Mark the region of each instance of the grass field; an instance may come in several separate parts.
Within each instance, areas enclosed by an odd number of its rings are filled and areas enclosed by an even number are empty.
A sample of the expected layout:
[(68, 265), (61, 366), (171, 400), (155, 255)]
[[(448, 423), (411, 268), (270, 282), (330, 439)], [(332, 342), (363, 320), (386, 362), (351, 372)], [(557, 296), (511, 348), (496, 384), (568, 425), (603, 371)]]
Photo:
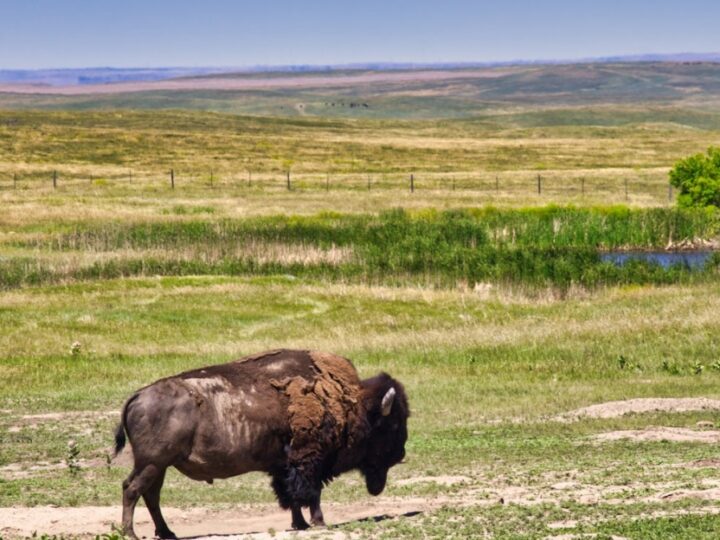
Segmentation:
[[(407, 463), (393, 472), (386, 503), (389, 511), (398, 500), (421, 497), (443, 503), (415, 518), (361, 525), (366, 534), (394, 536), (450, 527), (460, 538), (465, 527), (481, 526), (495, 536), (541, 538), (553, 532), (549, 526), (563, 521), (569, 531), (627, 531), (638, 535), (644, 526), (679, 538), (686, 529), (710, 539), (720, 523), (707, 513), (715, 504), (702, 497), (715, 487), (714, 445), (696, 442), (629, 441), (599, 442), (592, 437), (603, 432), (659, 426), (694, 428), (697, 421), (718, 422), (718, 412), (659, 413), (561, 423), (551, 418), (581, 406), (631, 397), (718, 396), (718, 286), (614, 289), (567, 299), (514, 296), (497, 290), (459, 291), (341, 285), (285, 278), (190, 277), (117, 280), (57, 287), (40, 287), (4, 293), (0, 302), (2, 361), (2, 472), (0, 505), (118, 505), (118, 484), (126, 472), (122, 466), (106, 465), (115, 413), (130, 391), (159, 376), (277, 346), (327, 348), (352, 357), (365, 376), (385, 368), (406, 384), (413, 410)], [(254, 476), (222, 482), (211, 488), (172, 474), (164, 495), (167, 506), (220, 507), (235, 503), (272, 503), (265, 479)], [(358, 499), (358, 480), (352, 475), (333, 484), (325, 499), (346, 504)], [(56, 467), (66, 461), (70, 438), (79, 444), (80, 472)], [(80, 352), (70, 353), (74, 341), (80, 342)], [(696, 521), (687, 518), (695, 513), (708, 515)]]
[[(317, 348), (349, 356), (364, 377), (385, 369), (406, 385), (412, 411), (407, 463), (392, 470), (386, 493), (371, 501), (356, 474), (340, 477), (323, 495), (330, 529), (303, 533), (297, 537), (570, 539), (579, 538), (716, 539), (720, 533), (720, 339), (718, 257), (701, 271), (636, 264), (621, 268), (599, 260), (600, 251), (718, 246), (720, 222), (717, 210), (678, 211), (669, 195), (667, 172), (676, 160), (718, 142), (720, 119), (714, 109), (719, 69), (713, 65), (520, 69), (494, 81), (273, 92), (71, 97), (1, 95), (0, 112), (0, 538), (41, 534), (88, 537), (105, 532), (120, 518), (120, 483), (128, 472), (127, 458), (108, 459), (119, 409), (130, 392), (165, 375), (277, 347)], [(267, 478), (253, 474), (206, 486), (171, 472), (162, 495), (178, 534), (247, 533), (285, 538), (290, 516), (277, 514)], [(354, 100), (374, 91), (368, 115), (355, 108), (327, 114), (321, 104), (342, 94)], [(90, 525), (72, 524), (76, 512), (86, 512)]]
[[(315, 214), (319, 212), (363, 213), (398, 207), (443, 209), (481, 206), (522, 207), (555, 204), (593, 205), (626, 204), (638, 207), (670, 206), (675, 198), (668, 185), (668, 169), (681, 157), (701, 151), (718, 140), (718, 127), (696, 127), (690, 119), (652, 123), (634, 117), (633, 109), (602, 106), (569, 126), (544, 117), (525, 124), (510, 114), (497, 114), (488, 119), (429, 121), (259, 118), (192, 112), (0, 112), (0, 222), (5, 226), (121, 218), (131, 220), (166, 219), (166, 215), (203, 214), (231, 218), (280, 214)], [(604, 126), (598, 115), (627, 122)], [(569, 116), (578, 112), (566, 108), (556, 113)], [(170, 169), (174, 174), (175, 189), (171, 189)], [(645, 108), (643, 115), (662, 114)], [(292, 190), (286, 189), (289, 170)], [(409, 192), (412, 174), (414, 193)]]

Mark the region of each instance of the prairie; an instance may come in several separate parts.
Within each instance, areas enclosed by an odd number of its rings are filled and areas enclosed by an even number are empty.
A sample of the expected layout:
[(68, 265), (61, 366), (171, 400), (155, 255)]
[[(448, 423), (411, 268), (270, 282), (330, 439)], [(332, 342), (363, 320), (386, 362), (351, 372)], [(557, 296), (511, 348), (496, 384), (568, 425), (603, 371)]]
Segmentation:
[[(677, 210), (666, 173), (678, 159), (718, 142), (720, 70), (716, 64), (626, 64), (512, 67), (487, 76), (379, 80), (366, 76), (362, 85), (320, 80), (310, 73), (297, 88), (282, 87), (286, 74), (189, 80), (194, 89), (75, 95), (0, 93), (0, 536), (117, 537), (110, 527), (120, 519), (120, 483), (129, 471), (127, 454), (111, 459), (112, 432), (124, 399), (134, 390), (160, 377), (276, 347), (318, 348), (350, 357), (364, 377), (385, 370), (405, 383), (412, 411), (407, 463), (392, 469), (387, 491), (375, 500), (364, 492), (359, 475), (341, 476), (324, 497), (329, 528), (302, 533), (309, 537), (405, 538), (717, 538), (720, 528), (717, 444), (720, 439), (720, 296), (717, 254), (703, 270), (638, 263), (620, 267), (599, 259), (602, 251), (718, 247), (720, 218), (715, 210)], [(235, 535), (288, 538), (289, 517), (277, 510), (266, 478), (253, 474), (206, 486), (171, 473), (162, 495), (171, 526), (182, 536)], [(202, 87), (224, 79), (261, 88), (229, 91)], [(141, 507), (141, 534), (153, 534)]]

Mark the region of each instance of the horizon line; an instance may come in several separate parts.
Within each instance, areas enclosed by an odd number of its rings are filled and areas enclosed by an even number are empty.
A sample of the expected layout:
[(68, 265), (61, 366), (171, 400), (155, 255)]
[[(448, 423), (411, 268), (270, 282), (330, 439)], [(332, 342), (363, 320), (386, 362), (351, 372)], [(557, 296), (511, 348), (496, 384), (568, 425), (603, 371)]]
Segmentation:
[(384, 66), (404, 69), (423, 68), (436, 66), (477, 67), (524, 65), (600, 63), (607, 62), (643, 62), (664, 61), (668, 62), (699, 61), (720, 62), (720, 51), (712, 52), (640, 53), (600, 56), (567, 58), (520, 58), (508, 60), (497, 60), (457, 61), (453, 60), (425, 62), (413, 61), (388, 61), (382, 60), (324, 64), (320, 63), (260, 64), (230, 65), (226, 66), (206, 64), (202, 65), (144, 65), (122, 66), (104, 65), (70, 67), (66, 66), (60, 67), (12, 68), (0, 67), (0, 72), (75, 71), (82, 70), (215, 70), (229, 70), (246, 71), (261, 70), (268, 71), (298, 68), (308, 71), (315, 69), (321, 70), (336, 69), (360, 69), (372, 66)]

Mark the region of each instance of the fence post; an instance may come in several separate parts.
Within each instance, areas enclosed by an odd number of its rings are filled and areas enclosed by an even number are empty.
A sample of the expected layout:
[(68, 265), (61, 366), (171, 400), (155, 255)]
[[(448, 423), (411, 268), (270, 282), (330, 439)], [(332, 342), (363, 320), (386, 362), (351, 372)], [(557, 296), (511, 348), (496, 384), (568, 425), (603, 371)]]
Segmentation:
[(326, 192), (329, 192), (330, 176), (328, 171), (326, 174)]
[(624, 185), (625, 199), (627, 202), (628, 198), (628, 180), (626, 177), (624, 180)]
[(214, 172), (212, 168), (210, 171), (210, 187), (213, 188), (214, 180)]
[(668, 187), (668, 202), (672, 202), (673, 192), (673, 188), (672, 184), (669, 184)]
[(583, 197), (585, 194), (585, 179), (583, 176), (581, 179), (581, 193)]
[(290, 172), (288, 169), (287, 174), (287, 189), (289, 190), (293, 189), (291, 187), (291, 183)]
[(542, 190), (541, 183), (541, 176), (539, 173), (537, 176), (537, 193), (540, 194), (541, 194)]
[(57, 172), (55, 169), (53, 172), (53, 188), (56, 189), (57, 187)]
[(412, 173), (410, 176), (410, 192), (413, 193), (414, 193), (414, 176)]
[(92, 184), (94, 179), (92, 174), (90, 174), (89, 177), (89, 182), (91, 186)]
[(129, 172), (128, 179), (129, 177), (129, 182), (132, 182), (132, 171), (131, 169), (127, 172)]
[(367, 188), (369, 192), (371, 189), (371, 177), (368, 173), (367, 180)]
[(498, 175), (496, 175), (495, 180), (495, 190), (497, 194), (499, 191), (499, 179)]
[(174, 189), (175, 187), (174, 174), (174, 169), (171, 169), (170, 171), (171, 189), (175, 190)]

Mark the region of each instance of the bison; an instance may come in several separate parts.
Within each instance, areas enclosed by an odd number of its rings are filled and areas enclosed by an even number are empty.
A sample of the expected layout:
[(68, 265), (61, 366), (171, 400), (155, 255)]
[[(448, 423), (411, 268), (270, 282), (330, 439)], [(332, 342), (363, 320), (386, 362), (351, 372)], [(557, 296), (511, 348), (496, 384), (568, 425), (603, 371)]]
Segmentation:
[(304, 350), (273, 350), (228, 363), (197, 369), (159, 380), (137, 391), (126, 401), (115, 437), (116, 456), (130, 439), (135, 467), (123, 484), (123, 505), (122, 526), (125, 534), (134, 538), (133, 515), (138, 498), (143, 498), (154, 522), (156, 535), (161, 538), (176, 538), (164, 520), (160, 508), (160, 494), (167, 468), (173, 466), (188, 477), (208, 482), (253, 471), (268, 472), (280, 506), (291, 511), (293, 529), (305, 529), (309, 527), (302, 513), (302, 507), (309, 507), (313, 525), (325, 525), (320, 503), (321, 489), (340, 473), (355, 469), (363, 474), (369, 494), (379, 495), (385, 487), (388, 470), (404, 458), (407, 435), (408, 401), (402, 385), (385, 373), (361, 381), (349, 360), (333, 354)]

